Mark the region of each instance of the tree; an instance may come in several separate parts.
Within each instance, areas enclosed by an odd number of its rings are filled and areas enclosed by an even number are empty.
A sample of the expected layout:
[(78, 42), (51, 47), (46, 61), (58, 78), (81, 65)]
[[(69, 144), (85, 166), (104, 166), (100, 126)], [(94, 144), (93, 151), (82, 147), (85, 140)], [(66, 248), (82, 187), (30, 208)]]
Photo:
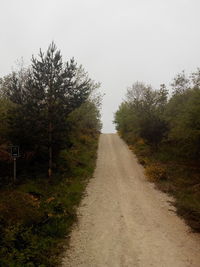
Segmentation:
[(187, 77), (184, 71), (182, 71), (182, 73), (177, 74), (175, 78), (174, 78), (172, 83), (171, 85), (173, 90), (173, 94), (180, 94), (182, 93), (190, 87), (190, 81)]
[(126, 101), (120, 107), (116, 114), (115, 121), (117, 123), (117, 127), (120, 128), (118, 124), (120, 123), (122, 129), (126, 133), (130, 131), (136, 137), (141, 137), (151, 144), (156, 147), (163, 138), (167, 130), (167, 124), (163, 116), (163, 111), (166, 105), (168, 92), (165, 85), (161, 85), (160, 90), (153, 90), (151, 86), (147, 86), (143, 83), (137, 82), (131, 86), (133, 87), (128, 88), (126, 96)]
[(193, 88), (197, 88), (200, 89), (200, 68), (197, 68), (197, 71), (191, 74), (190, 79), (191, 77), (192, 86)]
[(181, 94), (175, 95), (174, 94), (167, 105), (165, 115), (169, 125), (169, 129), (168, 140), (176, 145), (177, 149), (177, 153), (183, 157), (187, 158), (200, 159), (200, 115), (199, 117), (200, 111), (200, 89), (195, 87), (196, 88), (190, 88)]
[(168, 92), (164, 84), (161, 85), (159, 90), (153, 90), (151, 86), (147, 86), (143, 83), (139, 82), (134, 83), (127, 91), (126, 99), (120, 106), (118, 110), (115, 114), (116, 129), (120, 132), (125, 140), (132, 143), (140, 137), (153, 148), (161, 147), (162, 143), (168, 146), (172, 149), (172, 153), (180, 158), (198, 160), (200, 159), (200, 105), (200, 69), (197, 69), (197, 71), (193, 73), (189, 77), (183, 72), (177, 75), (173, 80), (172, 86), (173, 92), (172, 96), (168, 100)]
[(12, 129), (10, 133), (11, 141), (19, 143), (24, 151), (31, 150), (40, 155), (46, 155), (47, 149), (49, 164), (48, 174), (51, 178), (53, 163), (53, 154), (56, 155), (66, 142), (67, 128), (67, 115), (87, 100), (94, 86), (94, 82), (90, 79), (82, 67), (78, 67), (73, 57), (68, 63), (63, 63), (61, 52), (57, 49), (55, 44), (51, 43), (46, 53), (40, 52), (37, 58), (33, 56), (30, 68), (22, 72), (14, 72), (3, 80), (7, 97), (17, 106), (10, 111), (10, 124)]

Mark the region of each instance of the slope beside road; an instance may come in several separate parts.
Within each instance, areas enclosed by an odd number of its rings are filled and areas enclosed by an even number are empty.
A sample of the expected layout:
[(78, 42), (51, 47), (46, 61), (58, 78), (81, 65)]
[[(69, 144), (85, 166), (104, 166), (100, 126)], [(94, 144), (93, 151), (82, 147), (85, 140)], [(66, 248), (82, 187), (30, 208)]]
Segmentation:
[(191, 266), (196, 267), (200, 267), (200, 236), (191, 232), (190, 228), (175, 214), (175, 208), (170, 204), (172, 200), (169, 196), (155, 189), (153, 185), (147, 181), (143, 173), (143, 168), (137, 163), (137, 159), (122, 140), (115, 134), (102, 134), (100, 138), (97, 165), (94, 175), (87, 188), (87, 195), (83, 200), (78, 212), (79, 214), (79, 222), (74, 228), (71, 235), (70, 246), (63, 258), (63, 267), (147, 267), (151, 266), (156, 267), (187, 267)]

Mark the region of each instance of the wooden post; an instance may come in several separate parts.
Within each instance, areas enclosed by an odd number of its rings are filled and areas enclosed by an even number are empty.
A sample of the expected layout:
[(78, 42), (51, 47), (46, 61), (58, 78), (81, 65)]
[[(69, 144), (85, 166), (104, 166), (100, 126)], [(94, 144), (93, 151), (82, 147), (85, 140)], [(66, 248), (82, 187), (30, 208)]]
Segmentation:
[(16, 157), (14, 157), (14, 167), (13, 180), (15, 184), (16, 181)]

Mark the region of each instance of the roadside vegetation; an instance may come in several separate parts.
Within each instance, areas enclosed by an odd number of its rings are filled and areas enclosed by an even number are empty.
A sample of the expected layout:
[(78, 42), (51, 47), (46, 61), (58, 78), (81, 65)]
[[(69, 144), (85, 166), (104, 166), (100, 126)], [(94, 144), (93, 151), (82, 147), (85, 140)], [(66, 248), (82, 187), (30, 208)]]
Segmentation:
[(200, 232), (200, 68), (196, 72), (187, 77), (184, 72), (177, 75), (172, 82), (172, 90), (170, 94), (163, 83), (157, 91), (151, 87), (139, 82), (134, 83), (131, 87), (127, 89), (126, 99), (120, 105), (118, 110), (115, 114), (115, 120), (116, 128), (122, 138), (127, 142), (129, 146), (136, 154), (140, 163), (144, 165), (147, 176), (150, 181), (155, 182), (158, 188), (174, 196), (178, 214), (182, 216), (194, 231)]
[[(61, 53), (52, 42), (46, 53), (40, 52), (38, 57), (32, 57), (31, 66), (27, 67), (21, 66), (15, 71), (0, 79), (0, 266), (4, 267), (41, 266), (57, 266), (59, 262), (59, 256), (66, 245), (66, 240), (69, 235), (71, 227), (76, 218), (76, 208), (80, 201), (89, 178), (92, 176), (95, 165), (99, 134), (101, 129), (100, 115), (101, 97), (99, 90), (100, 85), (89, 78), (82, 66), (78, 66), (74, 59), (67, 62), (63, 62)], [(17, 179), (13, 182), (13, 159), (10, 154), (10, 148), (13, 144), (20, 147), (20, 156), (17, 160)]]

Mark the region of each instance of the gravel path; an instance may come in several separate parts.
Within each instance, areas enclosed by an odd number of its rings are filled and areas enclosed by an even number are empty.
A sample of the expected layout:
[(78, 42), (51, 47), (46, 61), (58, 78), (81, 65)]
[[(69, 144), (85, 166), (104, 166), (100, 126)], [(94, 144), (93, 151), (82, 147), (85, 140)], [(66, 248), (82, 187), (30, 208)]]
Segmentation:
[(138, 267), (184, 267), (189, 266), (200, 267), (200, 236), (191, 232), (189, 228), (185, 224), (174, 212), (174, 207), (170, 205), (171, 198), (165, 194), (155, 189), (152, 183), (147, 182), (144, 176), (142, 167), (137, 163), (137, 159), (127, 147), (125, 143), (115, 134), (102, 134), (100, 138), (97, 166), (94, 174), (94, 178), (90, 182), (87, 189), (87, 196), (83, 199), (81, 207), (79, 209), (79, 223), (75, 227), (71, 235), (70, 248), (63, 257), (63, 267)]

